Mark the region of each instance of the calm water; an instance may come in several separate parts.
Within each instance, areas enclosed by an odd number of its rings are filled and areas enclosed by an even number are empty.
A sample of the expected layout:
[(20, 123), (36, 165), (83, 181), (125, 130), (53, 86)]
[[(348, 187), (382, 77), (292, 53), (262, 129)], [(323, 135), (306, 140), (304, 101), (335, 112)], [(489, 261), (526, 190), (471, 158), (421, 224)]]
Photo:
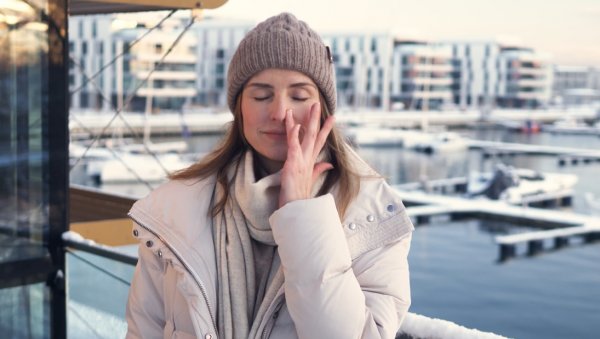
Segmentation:
[[(431, 317), (449, 320), (465, 326), (518, 338), (600, 338), (600, 242), (588, 244), (579, 243), (557, 251), (549, 252), (533, 257), (522, 257), (503, 263), (497, 263), (498, 249), (493, 240), (494, 234), (520, 232), (528, 229), (526, 225), (514, 225), (486, 220), (469, 220), (453, 221), (437, 219), (430, 224), (416, 227), (410, 257), (413, 304), (411, 311)], [(416, 181), (422, 178), (434, 179), (467, 175), (470, 171), (490, 169), (498, 162), (549, 172), (575, 173), (579, 177), (572, 209), (579, 213), (592, 213), (582, 197), (585, 192), (591, 192), (600, 197), (600, 163), (560, 167), (555, 157), (519, 156), (496, 159), (483, 159), (478, 151), (440, 156), (431, 156), (393, 148), (366, 148), (358, 151), (364, 158), (393, 184)], [(459, 132), (479, 139), (547, 145), (600, 149), (600, 138), (592, 136), (571, 136), (544, 134), (526, 135), (497, 130), (484, 129)], [(189, 142), (193, 152), (206, 152), (216, 143), (218, 137), (197, 137)], [(109, 190), (127, 194), (142, 195), (148, 193), (144, 185), (105, 186)], [(119, 316), (123, 314), (124, 307), (118, 300), (101, 307)], [(85, 181), (74, 172), (74, 181)], [(120, 289), (126, 290), (121, 283), (116, 283)]]

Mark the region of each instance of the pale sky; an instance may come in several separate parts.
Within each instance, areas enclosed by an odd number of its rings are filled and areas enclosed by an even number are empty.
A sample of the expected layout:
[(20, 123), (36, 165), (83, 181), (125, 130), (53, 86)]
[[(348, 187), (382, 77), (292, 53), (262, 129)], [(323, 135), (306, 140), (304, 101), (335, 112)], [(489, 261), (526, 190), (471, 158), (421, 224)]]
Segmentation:
[(398, 0), (229, 0), (226, 4), (217, 9), (205, 11), (206, 16), (246, 19), (258, 22), (283, 11), (289, 11), (321, 33), (330, 32), (390, 31), (402, 35), (416, 36), (432, 40), (492, 40), (499, 36), (516, 39), (539, 52), (551, 53), (554, 63), (564, 65), (591, 65), (600, 67), (600, 0)]

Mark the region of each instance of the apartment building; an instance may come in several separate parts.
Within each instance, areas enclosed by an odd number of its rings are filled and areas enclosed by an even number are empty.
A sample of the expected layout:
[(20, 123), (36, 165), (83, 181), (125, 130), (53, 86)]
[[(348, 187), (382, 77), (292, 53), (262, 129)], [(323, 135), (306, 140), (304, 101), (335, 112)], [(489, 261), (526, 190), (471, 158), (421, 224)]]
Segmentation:
[(526, 47), (492, 41), (488, 42), (442, 42), (441, 45), (450, 47), (452, 51), (453, 64), (452, 79), (452, 100), (454, 104), (462, 108), (493, 107), (513, 107), (517, 108), (530, 107), (537, 107), (547, 105), (551, 97), (552, 79), (552, 69), (549, 57), (541, 53), (537, 53), (531, 49)]
[(435, 109), (441, 109), (451, 103), (452, 99), (451, 87), (453, 66), (451, 49), (446, 46), (436, 46), (422, 41), (396, 39), (394, 43), (394, 48), (392, 60), (391, 95), (391, 101), (395, 107), (400, 102), (406, 109), (420, 109), (424, 110)]
[(390, 99), (391, 63), (393, 51), (393, 37), (386, 33), (324, 33), (323, 37), (324, 43), (331, 48), (335, 64), (339, 108), (359, 108), (366, 107), (387, 109), (390, 105)]
[(192, 104), (198, 107), (227, 107), (226, 77), (229, 63), (239, 43), (243, 38), (247, 32), (255, 26), (255, 22), (243, 21), (237, 21), (218, 19), (206, 19), (197, 23), (194, 27), (193, 33), (196, 39), (195, 53), (196, 55), (196, 75), (197, 79), (196, 88), (197, 92)]
[[(369, 108), (387, 110), (399, 108), (431, 110), (448, 108), (537, 107), (548, 105), (552, 95), (553, 73), (567, 80), (567, 73), (554, 72), (548, 57), (518, 44), (494, 41), (472, 42), (432, 42), (403, 38), (384, 32), (361, 32), (357, 33), (323, 33), (324, 42), (332, 49), (337, 77), (338, 105), (340, 109)], [(163, 61), (162, 57), (189, 21), (189, 14), (171, 18), (163, 23), (160, 27), (140, 40), (143, 35), (162, 18), (155, 13), (142, 16), (99, 16), (71, 17), (72, 32), (69, 45), (73, 60), (69, 75), (72, 94), (71, 108), (109, 109), (127, 104), (126, 109), (137, 111), (178, 110), (183, 108), (226, 107), (226, 75), (229, 62), (238, 44), (247, 32), (254, 27), (255, 22), (205, 18), (196, 22)], [(116, 56), (122, 54), (115, 64), (100, 72), (93, 82), (86, 81), (86, 77), (95, 74)], [(139, 83), (146, 81), (131, 100), (126, 100)], [(600, 76), (590, 77), (593, 81), (600, 82)]]
[(552, 96), (555, 103), (569, 105), (580, 105), (600, 101), (600, 69), (592, 67), (580, 66), (555, 65), (553, 71), (554, 75), (553, 90)]
[[(256, 24), (252, 22), (221, 20), (208, 18), (197, 21), (179, 40), (175, 46), (171, 47), (189, 20), (188, 16), (173, 17), (162, 23), (160, 28), (146, 35), (149, 28), (154, 26), (162, 17), (155, 12), (142, 16), (132, 15), (71, 17), (70, 23), (73, 33), (70, 37), (70, 46), (73, 59), (70, 70), (70, 89), (73, 93), (70, 108), (106, 110), (126, 105), (125, 110), (142, 111), (178, 110), (183, 108), (208, 107), (226, 107), (226, 77), (228, 64), (240, 40)], [(114, 58), (121, 55), (114, 63), (89, 82), (85, 79), (98, 72)]]
[[(108, 68), (100, 72), (102, 66), (108, 64), (114, 55), (111, 31), (112, 17), (96, 15), (76, 16), (69, 17), (69, 54), (71, 61), (69, 67), (69, 89), (71, 93), (70, 106), (76, 108), (90, 108), (100, 110), (107, 110), (111, 108), (110, 97), (114, 82), (114, 72)], [(102, 93), (108, 93), (108, 98), (103, 99)]]

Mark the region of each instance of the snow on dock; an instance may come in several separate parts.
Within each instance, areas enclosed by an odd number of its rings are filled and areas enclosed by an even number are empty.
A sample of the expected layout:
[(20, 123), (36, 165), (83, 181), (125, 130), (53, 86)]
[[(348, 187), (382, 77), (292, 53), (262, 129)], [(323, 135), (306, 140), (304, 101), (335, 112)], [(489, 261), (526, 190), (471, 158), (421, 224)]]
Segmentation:
[[(484, 151), (486, 156), (499, 155), (509, 155), (524, 154), (535, 155), (558, 156), (560, 157), (559, 161), (562, 159), (567, 159), (571, 159), (574, 164), (578, 159), (583, 162), (600, 161), (600, 151), (587, 149), (539, 145), (499, 142), (493, 141), (473, 140), (469, 140), (469, 148), (474, 149), (480, 149)], [(565, 164), (565, 160), (562, 160), (561, 164)]]
[(445, 196), (417, 191), (408, 191), (397, 188), (403, 186), (395, 186), (401, 197), (407, 206), (407, 213), (416, 225), (427, 223), (432, 216), (446, 214), (451, 216), (489, 218), (534, 226), (538, 226), (551, 229), (541, 230), (511, 235), (495, 236), (495, 241), (500, 247), (500, 262), (516, 256), (516, 245), (526, 243), (528, 247), (527, 255), (537, 254), (544, 250), (544, 240), (550, 240), (554, 241), (554, 248), (559, 248), (568, 244), (571, 237), (580, 236), (586, 241), (600, 240), (600, 217), (591, 216), (562, 211), (508, 205), (503, 202), (485, 199), (468, 199), (460, 197)]

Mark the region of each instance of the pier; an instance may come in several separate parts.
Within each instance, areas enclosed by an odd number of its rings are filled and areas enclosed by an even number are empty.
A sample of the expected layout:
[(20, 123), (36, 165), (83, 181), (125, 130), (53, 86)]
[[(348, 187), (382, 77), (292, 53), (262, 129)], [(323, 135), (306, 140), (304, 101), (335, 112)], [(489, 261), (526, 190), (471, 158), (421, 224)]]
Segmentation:
[(562, 158), (562, 164), (566, 164), (567, 160), (574, 164), (580, 161), (585, 163), (596, 162), (600, 162), (600, 151), (587, 149), (538, 145), (499, 142), (478, 140), (469, 140), (469, 148), (474, 149), (481, 149), (486, 157), (497, 156), (512, 156), (520, 154), (532, 155), (555, 156), (559, 156), (559, 165)]
[(502, 202), (484, 199), (469, 199), (458, 197), (445, 196), (417, 191), (408, 191), (400, 189), (401, 185), (395, 187), (407, 207), (407, 213), (416, 226), (428, 223), (432, 216), (447, 215), (452, 219), (468, 217), (499, 220), (543, 228), (542, 230), (509, 235), (496, 236), (494, 240), (499, 245), (499, 261), (501, 262), (517, 256), (517, 245), (526, 244), (528, 248), (526, 255), (536, 255), (548, 249), (544, 245), (544, 241), (552, 241), (554, 245), (552, 249), (561, 248), (569, 244), (569, 239), (575, 237), (581, 237), (587, 242), (600, 240), (600, 217), (584, 215), (568, 212), (527, 207), (512, 206)]
[[(443, 196), (449, 194), (453, 194), (466, 195), (468, 184), (468, 177), (454, 177), (449, 178), (430, 180), (419, 182), (414, 182), (396, 185), (396, 188), (403, 191), (420, 191), (431, 194), (438, 194)], [(573, 192), (572, 189), (563, 189), (563, 190), (547, 193), (539, 193), (524, 197), (519, 206), (549, 207), (560, 206), (571, 206)]]

